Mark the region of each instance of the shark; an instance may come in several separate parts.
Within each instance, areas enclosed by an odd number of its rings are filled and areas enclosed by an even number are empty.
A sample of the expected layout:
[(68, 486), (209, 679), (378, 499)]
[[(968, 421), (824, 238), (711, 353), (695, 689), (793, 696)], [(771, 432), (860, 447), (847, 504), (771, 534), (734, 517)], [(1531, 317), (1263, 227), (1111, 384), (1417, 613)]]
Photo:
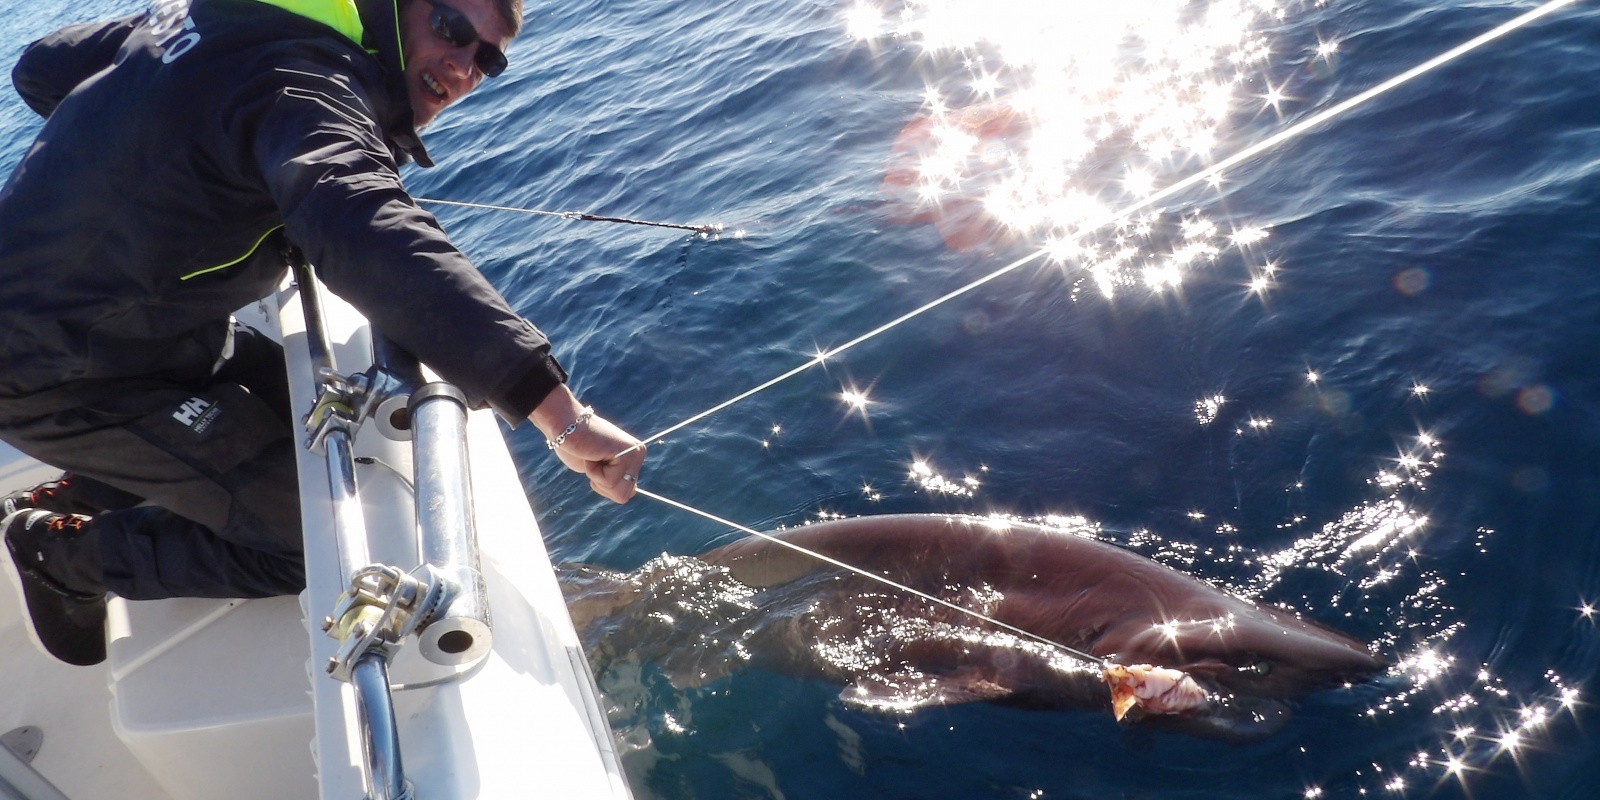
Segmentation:
[[(678, 685), (700, 685), (746, 665), (837, 682), (844, 702), (865, 708), (906, 711), (933, 705), (985, 702), (1039, 709), (1084, 709), (1111, 713), (1120, 721), (1235, 741), (1261, 739), (1286, 725), (1297, 702), (1316, 691), (1359, 684), (1383, 670), (1387, 662), (1363, 642), (1293, 612), (1253, 601), (1108, 542), (1051, 527), (1014, 520), (930, 514), (868, 516), (817, 523), (741, 539), (686, 560), (670, 561), (679, 576), (689, 563), (702, 565), (689, 584), (718, 586), (713, 603), (686, 600), (682, 586), (660, 595), (659, 572), (598, 580), (594, 570), (564, 584), (572, 614), (589, 642), (611, 653), (642, 642), (623, 620), (684, 618), (686, 609), (719, 606), (714, 623), (694, 634), (698, 642), (674, 642), (671, 625), (650, 635), (659, 652), (679, 646), (693, 654), (665, 658)], [(724, 650), (706, 645), (719, 639), (737, 644)]]

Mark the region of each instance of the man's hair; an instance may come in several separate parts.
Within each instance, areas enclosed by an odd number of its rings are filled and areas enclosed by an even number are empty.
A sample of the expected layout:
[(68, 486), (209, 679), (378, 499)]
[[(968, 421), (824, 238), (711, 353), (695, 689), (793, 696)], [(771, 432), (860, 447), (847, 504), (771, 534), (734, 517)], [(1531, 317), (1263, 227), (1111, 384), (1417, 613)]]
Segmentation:
[[(522, 24), (523, 4), (522, 0), (493, 0), (494, 7), (508, 27), (510, 32), (514, 36), (520, 33)], [(415, 0), (398, 0), (397, 9), (403, 15)]]
[(523, 5), (522, 0), (494, 0), (495, 7), (509, 27), (511, 34), (514, 36), (520, 33), (522, 23)]

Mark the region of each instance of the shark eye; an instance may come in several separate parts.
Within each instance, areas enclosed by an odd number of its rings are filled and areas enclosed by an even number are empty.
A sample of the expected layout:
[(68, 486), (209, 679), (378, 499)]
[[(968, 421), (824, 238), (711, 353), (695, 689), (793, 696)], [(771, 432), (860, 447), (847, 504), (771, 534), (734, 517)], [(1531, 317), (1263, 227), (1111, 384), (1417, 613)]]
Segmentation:
[(1264, 677), (1270, 674), (1272, 666), (1270, 661), (1262, 660), (1239, 668), (1240, 671)]

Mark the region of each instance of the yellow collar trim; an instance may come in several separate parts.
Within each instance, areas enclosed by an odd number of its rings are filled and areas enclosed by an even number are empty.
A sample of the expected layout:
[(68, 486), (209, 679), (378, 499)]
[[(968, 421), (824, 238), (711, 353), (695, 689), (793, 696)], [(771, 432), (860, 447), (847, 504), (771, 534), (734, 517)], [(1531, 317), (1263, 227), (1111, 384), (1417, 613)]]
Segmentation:
[(328, 26), (358, 45), (363, 42), (364, 28), (354, 0), (259, 0)]

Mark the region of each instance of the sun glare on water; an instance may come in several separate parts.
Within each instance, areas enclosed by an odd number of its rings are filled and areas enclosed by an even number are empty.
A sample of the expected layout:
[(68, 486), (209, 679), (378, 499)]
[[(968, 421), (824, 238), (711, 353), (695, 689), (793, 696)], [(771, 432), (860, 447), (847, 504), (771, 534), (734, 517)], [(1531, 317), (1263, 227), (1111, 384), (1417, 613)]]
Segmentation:
[[(890, 148), (882, 187), (897, 222), (931, 224), (953, 250), (989, 252), (1016, 245), (1042, 250), (1058, 266), (1108, 297), (1127, 289), (1168, 292), (1227, 252), (1235, 257), (1241, 296), (1268, 302), (1285, 266), (1262, 251), (1267, 226), (1214, 211), (1231, 178), (1222, 168), (1279, 133), (1284, 115), (1306, 111), (1280, 76), (1290, 63), (1314, 77), (1333, 73), (1339, 42), (1287, 38), (1285, 22), (1293, 15), (1322, 8), (1322, 0), (1121, 0), (1109, 4), (1056, 0), (859, 0), (842, 21), (850, 36), (879, 53), (911, 51), (926, 82), (917, 108)], [(1435, 435), (1421, 431), (1394, 455), (1384, 454), (1369, 482), (1374, 496), (1339, 517), (1319, 522), (1297, 514), (1278, 527), (1295, 540), (1277, 550), (1253, 550), (1222, 511), (1195, 509), (1189, 519), (1226, 535), (1227, 542), (1201, 547), (1154, 539), (1152, 557), (1182, 569), (1201, 557), (1240, 569), (1239, 593), (1260, 598), (1281, 587), (1287, 576), (1337, 587), (1320, 614), (1374, 617), (1379, 606), (1390, 621), (1374, 644), (1393, 664), (1384, 681), (1361, 691), (1368, 721), (1392, 719), (1397, 741), (1412, 724), (1416, 741), (1362, 768), (1305, 788), (1303, 796), (1420, 796), (1443, 785), (1468, 784), (1477, 774), (1519, 766), (1528, 751), (1554, 746), (1556, 724), (1570, 722), (1584, 705), (1583, 688), (1552, 671), (1536, 677), (1498, 673), (1456, 651), (1470, 625), (1446, 599), (1448, 576), (1432, 568), (1430, 519), (1420, 498), (1444, 454)], [(1275, 436), (1274, 418), (1217, 392), (1194, 402), (1195, 422), (1206, 427), (1227, 416), (1239, 438)], [(907, 473), (910, 483), (928, 494), (972, 495), (978, 480), (951, 481), (920, 455)], [(1320, 408), (1334, 417), (1347, 413), (1348, 397), (1331, 374), (1305, 366), (1303, 383)], [(1575, 597), (1574, 624), (1597, 625), (1596, 602)], [(1434, 388), (1413, 380), (1407, 395), (1420, 408), (1433, 398)], [(1549, 408), (1547, 391), (1517, 400), (1522, 410)], [(1160, 628), (1171, 636), (1187, 624), (1222, 626), (1217, 620), (1171, 621)], [(867, 398), (848, 389), (843, 400), (865, 414)], [(1419, 270), (1398, 285), (1407, 294), (1428, 276)], [(1491, 529), (1479, 529), (1476, 548), (1488, 558)], [(1306, 489), (1296, 481), (1285, 494)]]
[[(1120, 218), (1133, 203), (1216, 160), (1231, 125), (1285, 101), (1262, 75), (1274, 51), (1264, 31), (1289, 13), (1274, 0), (1130, 0), (1114, 3), (1071, 3), (1037, 0), (866, 0), (847, 12), (845, 23), (850, 35), (878, 46), (912, 46), (937, 67), (924, 95), (922, 113), (903, 130), (895, 145), (883, 187), (910, 221), (933, 222), (950, 245), (962, 251), (1017, 238), (1045, 247), (1057, 262), (1079, 264), (1103, 293), (1138, 284), (1156, 290), (1179, 285), (1186, 270), (1210, 261), (1228, 247), (1244, 248), (1266, 236), (1260, 228), (1227, 231), (1192, 213), (1178, 212), (1173, 220), (1155, 212)], [(1263, 292), (1271, 271), (1258, 271), (1250, 290)]]

